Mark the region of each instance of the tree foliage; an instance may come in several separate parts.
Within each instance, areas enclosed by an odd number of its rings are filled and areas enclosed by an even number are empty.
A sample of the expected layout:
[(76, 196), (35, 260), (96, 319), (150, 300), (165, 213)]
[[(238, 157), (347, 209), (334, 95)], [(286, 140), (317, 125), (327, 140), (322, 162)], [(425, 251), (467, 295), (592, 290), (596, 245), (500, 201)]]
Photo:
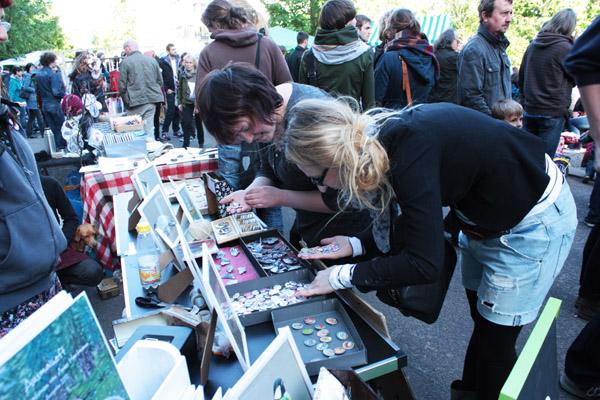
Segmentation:
[(9, 39), (7, 42), (0, 44), (0, 59), (3, 59), (22, 56), (33, 51), (51, 49), (61, 49), (65, 47), (66, 41), (65, 37), (58, 23), (58, 17), (51, 15), (50, 10), (51, 2), (48, 0), (20, 0), (13, 2), (12, 7), (5, 9), (5, 20), (11, 24), (11, 28), (9, 32)]
[(296, 0), (261, 0), (270, 16), (270, 26), (278, 26), (290, 29), (296, 31), (304, 31), (312, 35), (314, 35), (318, 27), (318, 19), (324, 0), (311, 0), (304, 2), (300, 2)]

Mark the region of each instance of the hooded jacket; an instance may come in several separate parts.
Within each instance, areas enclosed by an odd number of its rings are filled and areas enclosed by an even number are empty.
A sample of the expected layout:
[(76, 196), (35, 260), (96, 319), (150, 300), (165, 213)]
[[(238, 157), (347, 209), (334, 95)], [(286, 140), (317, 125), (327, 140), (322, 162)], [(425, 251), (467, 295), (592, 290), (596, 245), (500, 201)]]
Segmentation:
[[(204, 76), (213, 70), (223, 68), (230, 62), (245, 62), (255, 65), (258, 39), (258, 34), (254, 28), (247, 27), (242, 29), (228, 30), (219, 29), (213, 32), (210, 37), (215, 40), (203, 49), (199, 57), (196, 79), (196, 89)], [(262, 36), (260, 42), (260, 58), (258, 68), (275, 86), (292, 80), (286, 61), (275, 42), (268, 37)]]
[(467, 43), (458, 56), (458, 100), (460, 105), (477, 110), (491, 116), (491, 108), (499, 100), (503, 98), (512, 98), (511, 81), (510, 83), (511, 64), (505, 49), (511, 44), (504, 35), (499, 38), (490, 33), (484, 26), (480, 25), (476, 35)]
[(346, 95), (354, 98), (362, 105), (363, 111), (375, 106), (374, 95), (374, 84), (373, 57), (369, 46), (360, 40), (354, 26), (349, 25), (339, 30), (317, 30), (313, 46), (303, 54), (299, 74), (299, 83), (309, 84), (307, 60), (307, 55), (310, 51), (314, 55), (317, 86), (326, 92), (336, 95)]
[(519, 73), (519, 85), (524, 101), (524, 111), (531, 115), (539, 115), (557, 117), (568, 117), (571, 100), (571, 94), (575, 79), (567, 71), (564, 61), (573, 46), (573, 39), (562, 34), (546, 32), (540, 32), (528, 47), (523, 57)]
[(55, 278), (54, 269), (57, 264), (59, 256), (67, 247), (66, 239), (44, 196), (34, 156), (23, 135), (12, 129), (6, 121), (7, 106), (0, 104), (0, 130), (0, 140), (8, 140), (12, 145), (10, 149), (0, 143), (0, 314), (20, 304), (24, 301), (48, 289), (54, 284)]
[[(408, 105), (407, 91), (403, 87), (403, 69), (401, 56), (407, 66), (412, 101), (412, 105), (426, 103), (437, 78), (436, 68), (438, 64), (433, 54), (427, 54), (422, 47), (402, 47), (396, 50), (394, 46), (386, 46), (386, 51), (378, 61), (375, 71), (375, 99), (378, 106), (394, 109), (402, 109)], [(409, 33), (408, 37), (412, 41), (416, 40), (414, 34)]]

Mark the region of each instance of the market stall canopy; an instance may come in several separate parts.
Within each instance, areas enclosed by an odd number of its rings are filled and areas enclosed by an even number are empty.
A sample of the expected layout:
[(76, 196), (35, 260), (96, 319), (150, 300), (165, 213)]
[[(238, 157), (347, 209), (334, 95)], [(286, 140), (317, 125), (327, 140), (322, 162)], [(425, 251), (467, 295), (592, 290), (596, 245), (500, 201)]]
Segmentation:
[(42, 51), (35, 51), (25, 55), (25, 57), (11, 58), (0, 61), (0, 65), (5, 66), (5, 65), (10, 66), (18, 65), (19, 66), (24, 66), (30, 62), (34, 64), (39, 62)]
[[(421, 31), (426, 34), (428, 39), (431, 44), (438, 38), (441, 33), (452, 26), (452, 15), (441, 15), (439, 16), (428, 16), (417, 18), (417, 19), (421, 26)], [(371, 32), (371, 37), (368, 43), (375, 46), (380, 43), (379, 36), (379, 27), (375, 19), (373, 20)]]
[[(297, 45), (297, 41), (296, 37), (298, 32), (286, 28), (278, 27), (273, 27), (269, 29), (269, 36), (275, 41), (277, 45), (282, 45), (286, 47), (286, 49), (294, 49)], [(314, 36), (309, 35), (308, 44), (309, 48), (313, 44), (314, 40)]]

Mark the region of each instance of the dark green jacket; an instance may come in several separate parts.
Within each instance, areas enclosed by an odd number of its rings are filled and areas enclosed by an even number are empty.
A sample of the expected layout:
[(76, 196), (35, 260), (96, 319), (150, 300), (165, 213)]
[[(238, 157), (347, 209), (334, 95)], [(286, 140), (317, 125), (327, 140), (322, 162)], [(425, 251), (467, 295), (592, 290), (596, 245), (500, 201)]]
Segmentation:
[(361, 103), (364, 110), (371, 108), (375, 105), (374, 96), (374, 84), (373, 57), (369, 46), (360, 41), (356, 29), (351, 24), (342, 29), (336, 30), (328, 30), (318, 29), (313, 47), (303, 54), (299, 74), (299, 83), (309, 84), (307, 61), (307, 53), (314, 54), (317, 86), (330, 94), (351, 96)]

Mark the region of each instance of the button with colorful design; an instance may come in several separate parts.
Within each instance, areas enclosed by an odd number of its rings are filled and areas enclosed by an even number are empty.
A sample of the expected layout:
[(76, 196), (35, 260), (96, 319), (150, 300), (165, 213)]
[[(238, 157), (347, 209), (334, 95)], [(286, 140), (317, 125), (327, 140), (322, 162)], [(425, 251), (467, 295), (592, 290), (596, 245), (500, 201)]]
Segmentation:
[(333, 349), (330, 349), (328, 348), (323, 350), (323, 354), (328, 357), (331, 357), (335, 355), (335, 353)]
[(310, 328), (307, 328), (302, 330), (302, 334), (307, 335), (313, 334), (314, 330)]
[(291, 325), (293, 329), (298, 330), (302, 329), (304, 325), (301, 323), (294, 323)]
[(316, 345), (316, 349), (320, 351), (322, 351), (328, 348), (330, 346), (326, 343), (320, 343)]
[(308, 347), (316, 346), (317, 342), (315, 339), (307, 339), (305, 340), (304, 341), (304, 345)]
[(316, 326), (315, 324), (315, 329), (318, 330), (320, 330), (325, 329), (325, 325), (323, 324), (317, 324)]
[(317, 336), (320, 337), (324, 337), (329, 335), (329, 330), (327, 329), (317, 330)]
[(337, 338), (344, 341), (345, 340), (347, 340), (349, 336), (348, 333), (344, 332), (345, 331), (341, 331), (336, 334), (336, 336)]
[(344, 353), (345, 353), (346, 349), (342, 347), (337, 347), (334, 349), (334, 353), (337, 355), (340, 355)]
[(346, 349), (347, 350), (353, 349), (355, 347), (355, 343), (351, 341), (346, 341), (342, 343), (342, 347)]
[(330, 325), (336, 325), (338, 322), (336, 318), (331, 317), (326, 319), (326, 323)]
[(333, 339), (329, 336), (323, 336), (325, 337), (320, 337), (320, 341), (324, 343), (330, 343), (332, 340)]
[(316, 322), (316, 320), (315, 319), (311, 317), (306, 317), (308, 318), (305, 318), (304, 322), (309, 325), (315, 324)]

